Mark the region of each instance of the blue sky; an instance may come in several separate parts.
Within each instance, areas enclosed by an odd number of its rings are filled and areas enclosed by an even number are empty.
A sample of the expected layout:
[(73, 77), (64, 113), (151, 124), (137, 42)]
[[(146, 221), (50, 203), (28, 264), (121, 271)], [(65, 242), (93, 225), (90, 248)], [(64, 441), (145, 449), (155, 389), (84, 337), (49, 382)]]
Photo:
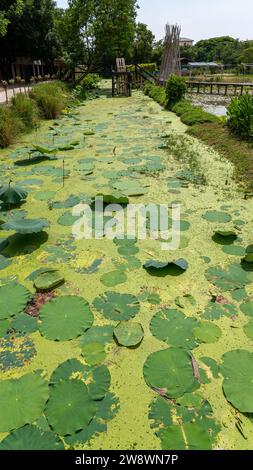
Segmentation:
[[(165, 22), (173, 23), (178, 22), (182, 27), (182, 35), (196, 40), (223, 35), (228, 35), (242, 39), (253, 39), (253, 0), (137, 0), (140, 7), (139, 14), (139, 21), (146, 23), (154, 33), (158, 39), (162, 38), (164, 34)], [(67, 0), (57, 0), (58, 5), (65, 8), (68, 4)]]

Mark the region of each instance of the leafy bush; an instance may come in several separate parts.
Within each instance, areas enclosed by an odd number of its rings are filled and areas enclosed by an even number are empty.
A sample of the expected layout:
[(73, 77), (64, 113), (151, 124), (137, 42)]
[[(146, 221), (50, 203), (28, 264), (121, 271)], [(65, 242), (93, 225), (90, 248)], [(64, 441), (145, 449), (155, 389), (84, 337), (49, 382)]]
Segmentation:
[(85, 90), (89, 90), (98, 88), (99, 82), (100, 84), (100, 79), (99, 75), (95, 74), (88, 74), (81, 82), (80, 84), (83, 89)]
[(13, 111), (17, 116), (17, 117), (21, 119), (24, 125), (25, 129), (29, 130), (35, 127), (38, 121), (39, 112), (36, 104), (35, 101), (34, 101), (23, 94), (18, 94), (17, 96), (13, 97), (12, 102), (12, 107)]
[(166, 89), (161, 86), (150, 83), (151, 82), (146, 82), (144, 86), (143, 91), (145, 94), (146, 95), (153, 99), (157, 102), (162, 106), (165, 106), (166, 104)]
[(30, 96), (37, 104), (43, 117), (46, 119), (54, 119), (59, 116), (63, 109), (65, 108), (68, 96), (68, 89), (62, 82), (56, 81), (49, 83), (43, 83), (35, 86), (30, 92)]
[(166, 92), (167, 108), (170, 109), (178, 102), (184, 97), (187, 91), (187, 85), (186, 81), (184, 77), (177, 76), (175, 75), (171, 75), (168, 80), (166, 84)]
[(227, 110), (228, 118), (228, 126), (237, 134), (243, 138), (249, 140), (253, 140), (253, 97), (248, 93), (241, 96), (233, 98)]
[(220, 121), (217, 117), (205, 111), (198, 107), (196, 107), (186, 100), (183, 100), (178, 103), (172, 107), (172, 111), (176, 113), (181, 118), (182, 122), (189, 126), (192, 126), (199, 123), (212, 123)]
[(21, 122), (13, 112), (13, 110), (8, 106), (0, 106), (0, 147), (4, 148), (13, 143), (18, 133), (22, 128), (22, 124)]
[(83, 101), (87, 99), (87, 90), (80, 85), (78, 85), (73, 89), (72, 94), (75, 99), (79, 101)]

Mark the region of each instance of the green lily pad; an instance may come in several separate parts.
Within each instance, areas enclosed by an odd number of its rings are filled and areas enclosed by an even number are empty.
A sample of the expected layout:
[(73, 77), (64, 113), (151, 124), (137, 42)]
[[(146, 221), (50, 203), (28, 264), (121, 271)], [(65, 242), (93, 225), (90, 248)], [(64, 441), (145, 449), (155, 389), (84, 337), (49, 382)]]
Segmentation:
[(128, 347), (131, 347), (139, 345), (142, 340), (144, 336), (144, 332), (142, 327), (141, 324), (132, 322), (133, 323), (126, 321), (119, 323), (114, 330), (114, 335), (120, 345)]
[(146, 262), (143, 266), (148, 272), (150, 274), (155, 276), (164, 277), (168, 275), (177, 276), (184, 273), (188, 268), (188, 264), (186, 260), (182, 259), (177, 259), (179, 260), (168, 262), (163, 262), (154, 260), (150, 260)]
[(199, 384), (193, 373), (192, 361), (190, 353), (181, 349), (175, 348), (171, 348), (155, 352), (150, 355), (145, 362), (143, 372), (146, 383), (152, 388), (162, 391), (163, 395), (169, 398), (178, 398), (197, 389)]
[(15, 330), (16, 332), (25, 333), (30, 333), (35, 332), (38, 328), (38, 323), (37, 318), (31, 316), (25, 313), (20, 313), (12, 320), (11, 324), (11, 328)]
[(140, 309), (140, 305), (138, 299), (134, 295), (128, 294), (122, 294), (115, 292), (106, 292), (106, 293), (95, 299), (93, 303), (94, 308), (103, 314), (105, 318), (117, 321), (129, 320), (130, 318), (134, 317), (138, 314)]
[(48, 396), (48, 387), (46, 383), (39, 375), (30, 373), (25, 375), (18, 379), (13, 379), (5, 380), (0, 383), (0, 401), (1, 413), (0, 432), (6, 432), (34, 422), (43, 412)]
[(20, 234), (25, 234), (38, 233), (49, 227), (49, 222), (45, 219), (14, 219), (7, 222), (2, 225), (2, 229), (9, 231), (14, 231)]
[(55, 432), (60, 435), (70, 435), (88, 425), (96, 413), (96, 405), (89, 395), (87, 387), (81, 380), (65, 380), (58, 383), (53, 387), (51, 387), (49, 399), (46, 406), (45, 414), (50, 425)]
[(86, 362), (90, 365), (97, 365), (103, 363), (106, 357), (106, 353), (105, 352), (104, 347), (101, 343), (97, 343), (93, 342), (95, 343), (87, 343), (82, 346), (82, 354), (85, 359)]
[(193, 330), (198, 324), (198, 322), (195, 318), (187, 317), (181, 312), (176, 310), (171, 309), (167, 309), (159, 312), (152, 318), (150, 325), (150, 329), (153, 335), (160, 340), (167, 342), (169, 345), (181, 348), (192, 349), (196, 347), (197, 343)]
[(246, 272), (240, 265), (236, 264), (231, 264), (226, 270), (220, 267), (212, 267), (207, 269), (205, 273), (206, 277), (211, 283), (219, 288), (224, 291), (233, 291), (242, 288), (246, 285), (252, 282), (251, 277), (251, 273)]
[(122, 256), (131, 256), (137, 254), (139, 252), (139, 248), (135, 246), (131, 245), (127, 245), (125, 246), (119, 246), (118, 251), (118, 253)]
[(113, 339), (113, 335), (114, 327), (111, 325), (106, 325), (104, 326), (93, 326), (87, 331), (85, 333), (80, 339), (80, 344), (81, 346), (85, 344), (92, 343), (98, 343), (98, 342), (104, 345), (111, 342)]
[(198, 424), (194, 423), (186, 423), (183, 425), (178, 425), (170, 426), (163, 430), (162, 430), (160, 435), (161, 441), (162, 450), (211, 450), (212, 446), (208, 430), (204, 430), (203, 427)]
[(220, 328), (216, 325), (210, 322), (200, 322), (198, 326), (195, 327), (193, 331), (195, 336), (198, 341), (205, 343), (214, 343), (218, 341), (222, 335), (222, 332)]
[(240, 308), (241, 312), (248, 316), (253, 317), (253, 301), (249, 301), (251, 302), (247, 302), (240, 305)]
[(245, 255), (245, 251), (244, 247), (239, 246), (235, 245), (226, 245), (222, 247), (222, 251), (227, 254), (233, 256), (239, 256), (241, 257)]
[(93, 315), (90, 310), (88, 302), (81, 297), (75, 296), (62, 296), (47, 303), (40, 309), (40, 317), (41, 323), (39, 328), (42, 335), (51, 340), (60, 341), (67, 341), (78, 337), (91, 327), (93, 322)]
[(14, 431), (1, 441), (0, 446), (0, 450), (5, 450), (14, 451), (37, 450), (35, 451), (44, 450), (64, 450), (64, 445), (60, 438), (50, 431), (44, 431), (40, 429), (33, 425), (27, 425)]
[(53, 198), (55, 194), (55, 192), (53, 191), (41, 191), (37, 193), (36, 192), (35, 198), (36, 200), (41, 201), (47, 201)]
[(210, 222), (222, 223), (226, 223), (231, 221), (232, 219), (230, 215), (224, 212), (218, 211), (207, 211), (203, 216), (203, 218)]
[(228, 401), (236, 408), (243, 413), (253, 413), (253, 383), (252, 379), (253, 373), (253, 354), (248, 351), (240, 349), (236, 349), (225, 353), (222, 357), (223, 362), (220, 368), (221, 373), (224, 377), (223, 388), (224, 393)]
[(125, 181), (126, 180), (121, 180), (116, 182), (112, 183), (113, 187), (119, 191), (127, 196), (140, 196), (146, 194), (147, 190), (143, 187), (137, 182), (129, 180)]
[(244, 325), (243, 329), (247, 337), (253, 341), (253, 320), (251, 320), (245, 325)]
[(110, 272), (103, 275), (100, 280), (101, 280), (102, 284), (106, 286), (107, 287), (113, 287), (117, 285), (125, 283), (127, 281), (127, 277), (126, 274), (118, 270), (116, 270), (111, 272)]
[(109, 194), (104, 192), (98, 193), (96, 197), (103, 197), (103, 199), (104, 203), (109, 204), (129, 204), (129, 199), (126, 195), (122, 195), (121, 193), (117, 191), (113, 191), (113, 192)]
[(246, 249), (246, 254), (244, 258), (244, 261), (248, 263), (253, 263), (253, 245), (249, 245)]
[(57, 220), (58, 224), (59, 224), (63, 226), (68, 226), (68, 227), (73, 225), (76, 221), (80, 219), (80, 216), (73, 216), (71, 212), (67, 212), (65, 213), (59, 217), (58, 222)]
[(8, 205), (14, 205), (19, 204), (24, 201), (26, 200), (28, 193), (24, 189), (19, 187), (20, 186), (11, 186), (11, 184), (0, 187), (0, 201)]
[(34, 285), (36, 289), (43, 291), (47, 290), (51, 290), (55, 288), (64, 282), (64, 278), (60, 273), (59, 271), (55, 270), (47, 270), (37, 276), (34, 281)]
[(31, 294), (25, 287), (20, 284), (12, 282), (1, 287), (0, 288), (0, 319), (6, 319), (12, 316), (17, 315), (23, 311), (28, 302), (31, 298)]

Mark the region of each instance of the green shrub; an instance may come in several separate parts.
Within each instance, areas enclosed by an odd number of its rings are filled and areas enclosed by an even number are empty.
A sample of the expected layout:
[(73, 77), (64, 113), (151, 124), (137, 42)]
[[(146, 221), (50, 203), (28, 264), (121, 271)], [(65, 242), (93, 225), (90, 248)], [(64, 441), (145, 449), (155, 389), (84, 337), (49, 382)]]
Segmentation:
[(189, 126), (192, 126), (199, 123), (207, 123), (218, 122), (219, 120), (217, 117), (203, 110), (202, 108), (194, 106), (191, 102), (186, 100), (182, 100), (172, 107), (172, 111), (176, 113), (181, 118), (182, 122)]
[(98, 88), (99, 82), (100, 84), (100, 79), (99, 75), (95, 74), (88, 74), (81, 82), (80, 84), (83, 89), (85, 90), (89, 90)]
[(78, 85), (73, 89), (72, 94), (74, 98), (75, 99), (79, 101), (85, 101), (87, 99), (88, 93), (87, 95), (87, 90), (80, 85)]
[(62, 82), (56, 81), (54, 82), (38, 84), (30, 92), (30, 96), (37, 104), (43, 117), (46, 119), (54, 119), (61, 114), (66, 105), (68, 97), (68, 90), (66, 86)]
[(253, 140), (253, 97), (248, 93), (241, 96), (233, 98), (227, 110), (228, 118), (228, 126), (237, 134), (243, 138), (249, 140)]
[(166, 89), (161, 86), (153, 84), (149, 82), (147, 82), (145, 84), (144, 83), (143, 92), (148, 96), (153, 99), (157, 102), (162, 106), (165, 106), (166, 104)]
[(23, 94), (18, 94), (18, 95), (12, 98), (12, 107), (13, 111), (22, 121), (26, 130), (30, 130), (35, 127), (38, 122), (39, 111), (35, 101), (34, 101)]
[(3, 105), (4, 106), (0, 106), (0, 147), (4, 148), (13, 143), (17, 135), (22, 129), (22, 123), (14, 113), (11, 107)]
[(186, 81), (184, 77), (177, 76), (175, 75), (171, 75), (167, 81), (166, 86), (166, 99), (167, 103), (166, 104), (168, 109), (171, 109), (173, 105), (174, 105), (178, 102), (183, 99), (187, 91), (187, 85)]

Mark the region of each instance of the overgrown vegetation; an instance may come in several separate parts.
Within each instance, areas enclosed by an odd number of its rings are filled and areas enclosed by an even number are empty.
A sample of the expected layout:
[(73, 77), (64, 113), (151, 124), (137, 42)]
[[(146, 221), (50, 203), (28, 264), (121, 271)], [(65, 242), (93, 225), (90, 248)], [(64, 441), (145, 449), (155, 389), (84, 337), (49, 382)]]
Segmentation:
[(234, 164), (235, 168), (235, 175), (242, 185), (252, 192), (253, 190), (253, 148), (250, 143), (244, 142), (231, 133), (227, 127), (218, 122), (212, 123), (197, 124), (188, 129), (188, 133), (204, 142), (212, 147)]
[(167, 81), (166, 86), (166, 106), (169, 110), (170, 109), (177, 103), (184, 98), (185, 95), (187, 91), (187, 86), (186, 79), (183, 77), (177, 76), (172, 74)]
[(219, 120), (217, 117), (203, 110), (202, 108), (194, 106), (190, 101), (186, 100), (182, 100), (172, 107), (172, 111), (174, 112), (181, 118), (182, 122), (189, 126), (192, 126), (199, 123), (214, 122), (218, 122)]
[(17, 134), (21, 131), (22, 127), (22, 123), (14, 113), (12, 108), (8, 106), (0, 106), (0, 147), (4, 148), (8, 146), (13, 143)]
[(144, 93), (162, 106), (166, 106), (166, 93), (165, 88), (162, 87), (151, 83), (150, 82), (146, 82), (144, 86), (143, 91)]
[[(187, 100), (182, 100), (177, 103), (172, 107), (168, 105), (168, 101), (167, 88), (166, 89), (161, 86), (149, 83), (145, 83), (143, 90), (146, 95), (153, 99), (161, 105), (168, 109), (168, 108), (175, 113), (181, 118), (182, 122), (189, 126), (199, 123), (211, 122), (212, 123), (220, 121), (216, 116), (202, 110), (202, 109), (191, 104), (191, 102)], [(178, 92), (178, 98), (185, 87), (180, 86), (181, 92)]]
[(43, 118), (48, 119), (54, 119), (60, 115), (64, 108), (65, 108), (68, 96), (68, 90), (66, 85), (59, 81), (55, 81), (50, 83), (40, 84), (34, 87), (30, 92), (30, 96), (37, 104)]
[(68, 103), (70, 99), (70, 94), (66, 85), (61, 82), (53, 82), (36, 85), (30, 92), (29, 97), (23, 94), (19, 94), (13, 97), (11, 104), (0, 106), (0, 147), (7, 147), (14, 142), (20, 132), (28, 132), (38, 125), (39, 118), (54, 119), (61, 113)]
[(12, 108), (14, 113), (22, 120), (25, 130), (29, 131), (37, 125), (39, 117), (39, 110), (36, 104), (36, 102), (29, 98), (25, 95), (20, 93), (12, 99)]
[(228, 125), (231, 130), (244, 139), (249, 140), (253, 140), (253, 96), (248, 93), (241, 96), (233, 98), (227, 109), (228, 117)]
[(88, 90), (92, 90), (98, 88), (98, 86), (100, 82), (100, 78), (98, 74), (89, 74), (81, 81), (80, 85), (81, 85), (83, 89)]

